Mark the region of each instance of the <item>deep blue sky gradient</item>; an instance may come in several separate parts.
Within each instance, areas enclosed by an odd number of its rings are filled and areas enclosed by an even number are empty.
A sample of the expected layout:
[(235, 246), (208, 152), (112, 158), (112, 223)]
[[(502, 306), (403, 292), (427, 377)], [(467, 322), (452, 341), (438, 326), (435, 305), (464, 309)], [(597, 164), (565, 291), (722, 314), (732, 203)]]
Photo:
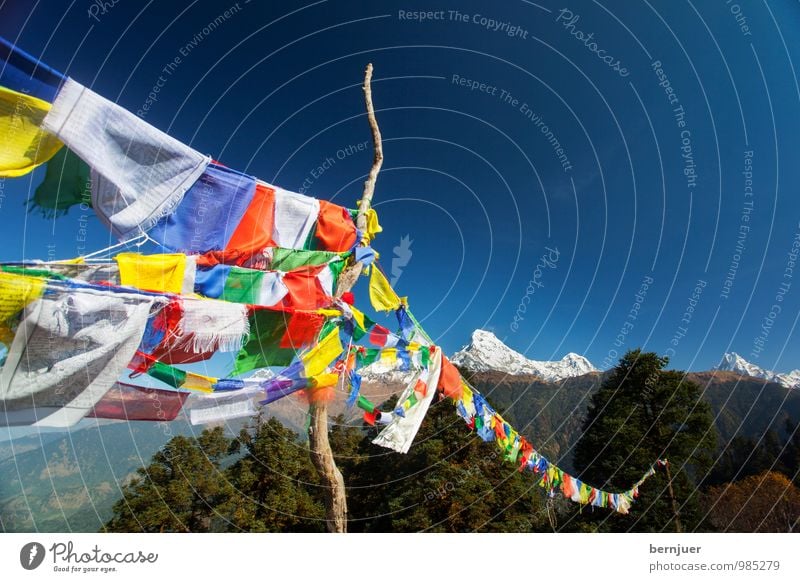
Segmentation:
[[(233, 13), (207, 34), (202, 31), (234, 2), (144, 3), (121, 1), (102, 12), (91, 2), (4, 3), (0, 9), (0, 33), (47, 63), (136, 113), (162, 75), (166, 80), (144, 119), (226, 164), (282, 186), (351, 206), (358, 200), (372, 154), (360, 86), (366, 62), (375, 63), (374, 99), (384, 140), (385, 161), (374, 199), (385, 230), (375, 244), (390, 271), (394, 247), (408, 235), (412, 254), (396, 285), (431, 335), (450, 353), (467, 341), (472, 330), (485, 327), (531, 358), (552, 360), (574, 350), (600, 366), (632, 346), (664, 353), (670, 347), (674, 367), (705, 370), (717, 364), (722, 353), (733, 349), (763, 367), (781, 370), (799, 368), (800, 269), (786, 279), (787, 254), (800, 229), (800, 90), (798, 86), (800, 5), (796, 2), (537, 2), (393, 2), (240, 3)], [(43, 176), (40, 170), (23, 179), (3, 181), (0, 210), (4, 231), (0, 259), (67, 258), (114, 243), (95, 217), (89, 217), (84, 243), (80, 211), (49, 221), (26, 211), (24, 201)], [(757, 358), (751, 354), (782, 281), (791, 283)], [(659, 61), (686, 114), (681, 128), (652, 64)], [(753, 151), (753, 208), (743, 223), (745, 151)], [(543, 121), (563, 148), (572, 169), (565, 170), (544, 133), (526, 115), (523, 103)], [(617, 73), (571, 32), (594, 33), (595, 46), (627, 68), (627, 77)], [(728, 298), (721, 297), (742, 225), (749, 227)], [(697, 180), (692, 188), (684, 172), (682, 131), (687, 130)], [(401, 18), (400, 11), (443, 11), (443, 19), (422, 22)], [(520, 29), (515, 37), (484, 27), (480, 15)], [(706, 283), (688, 324), (682, 321), (698, 279)], [(634, 320), (630, 314), (643, 281), (653, 278)], [(558, 261), (535, 270), (547, 247), (558, 250)], [(453, 75), (486, 84), (486, 91), (468, 89)], [(563, 8), (580, 17), (569, 28), (558, 14)], [(357, 289), (358, 303), (367, 303), (366, 280)], [(178, 56), (182, 60), (168, 75), (162, 70)], [(675, 346), (669, 343), (681, 326), (687, 329)], [(467, 15), (467, 23), (451, 17), (450, 9)], [(503, 89), (519, 101), (501, 99)]]

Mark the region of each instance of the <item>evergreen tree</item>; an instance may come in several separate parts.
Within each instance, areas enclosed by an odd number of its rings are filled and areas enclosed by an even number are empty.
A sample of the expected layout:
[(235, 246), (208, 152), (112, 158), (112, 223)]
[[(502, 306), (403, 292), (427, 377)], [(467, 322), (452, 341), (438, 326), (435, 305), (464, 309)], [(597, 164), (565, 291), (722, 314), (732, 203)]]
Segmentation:
[[(370, 443), (377, 431), (373, 428), (366, 429), (356, 449), (350, 451), (342, 463), (347, 483), (350, 516), (349, 531), (384, 532), (466, 532), (475, 531), (500, 532), (549, 531), (543, 497), (538, 486), (538, 479), (530, 473), (520, 473), (516, 465), (504, 461), (495, 443), (485, 443), (466, 428), (449, 401), (441, 401), (432, 405), (409, 453), (403, 455), (386, 450)], [(336, 442), (352, 441), (339, 434)]]
[(257, 532), (324, 531), (324, 508), (321, 502), (317, 475), (312, 466), (306, 446), (298, 441), (298, 435), (273, 418), (265, 421), (260, 415), (252, 420), (249, 425), (241, 430), (238, 442), (244, 450), (244, 455), (228, 468), (227, 473), (236, 492), (222, 510), (229, 517), (232, 530)]
[(589, 521), (601, 530), (672, 531), (690, 531), (698, 526), (701, 518), (698, 506), (698, 484), (709, 468), (716, 441), (716, 434), (709, 405), (702, 398), (701, 389), (697, 384), (687, 380), (682, 372), (664, 370), (669, 360), (654, 353), (646, 353), (636, 349), (625, 354), (592, 398), (584, 423), (584, 431), (576, 446), (574, 463), (580, 478), (585, 482), (605, 489), (626, 490), (659, 458), (668, 458), (671, 483), (665, 472), (659, 472), (641, 488), (639, 497), (629, 516), (603, 516), (598, 512), (582, 512), (580, 519)]
[(114, 505), (114, 517), (106, 524), (106, 530), (114, 532), (197, 532), (220, 531), (226, 527), (225, 522), (217, 509), (232, 496), (234, 491), (220, 466), (227, 454), (232, 441), (225, 436), (223, 429), (218, 427), (211, 430), (205, 430), (196, 438), (177, 436), (171, 439), (162, 450), (155, 454), (149, 466), (138, 470), (138, 476), (123, 488), (123, 498)]

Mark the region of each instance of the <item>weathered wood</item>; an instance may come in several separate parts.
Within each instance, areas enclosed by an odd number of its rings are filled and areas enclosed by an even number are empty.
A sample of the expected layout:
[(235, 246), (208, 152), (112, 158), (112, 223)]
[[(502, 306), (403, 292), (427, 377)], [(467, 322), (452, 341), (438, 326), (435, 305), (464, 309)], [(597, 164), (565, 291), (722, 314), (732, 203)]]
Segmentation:
[(668, 482), (668, 495), (670, 500), (674, 521), (676, 533), (682, 533), (683, 530), (680, 518), (680, 513), (677, 505), (677, 501), (674, 493), (671, 473), (668, 461), (665, 465), (665, 471)]
[[(347, 510), (346, 491), (343, 477), (335, 462), (328, 436), (328, 409), (326, 401), (310, 405), (309, 412), (311, 417), (308, 432), (312, 461), (319, 475), (325, 491), (326, 519), (327, 528), (330, 532), (345, 533), (347, 528)], [(356, 221), (356, 225), (361, 233), (366, 233), (367, 221), (366, 215), (371, 206), (375, 185), (383, 160), (382, 141), (372, 102), (371, 83), (373, 68), (371, 62), (366, 69), (363, 87), (368, 119), (373, 137), (374, 149), (373, 163), (365, 184)], [(340, 298), (345, 292), (350, 291), (357, 281), (362, 269), (361, 263), (354, 261), (341, 273), (335, 296)]]

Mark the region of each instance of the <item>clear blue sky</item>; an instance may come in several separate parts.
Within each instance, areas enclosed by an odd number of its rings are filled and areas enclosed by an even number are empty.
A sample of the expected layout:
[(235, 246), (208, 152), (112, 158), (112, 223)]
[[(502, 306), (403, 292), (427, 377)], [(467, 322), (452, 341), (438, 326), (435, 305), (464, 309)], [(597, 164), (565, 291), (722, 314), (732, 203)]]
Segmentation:
[[(730, 349), (760, 365), (782, 371), (799, 367), (800, 268), (786, 272), (793, 241), (800, 231), (800, 92), (798, 88), (800, 3), (794, 2), (570, 2), (568, 7), (550, 2), (356, 2), (276, 3), (238, 2), (147, 3), (123, 1), (116, 3), (5, 2), (0, 9), (0, 35), (136, 113), (160, 81), (160, 90), (144, 119), (226, 164), (291, 189), (352, 206), (372, 159), (360, 87), (366, 62), (375, 63), (374, 95), (386, 158), (374, 198), (385, 230), (375, 245), (390, 271), (394, 248), (405, 235), (412, 239), (410, 259), (396, 283), (428, 330), (450, 353), (466, 342), (472, 329), (485, 327), (531, 358), (554, 359), (574, 350), (599, 366), (631, 346), (670, 353), (674, 367), (708, 370)], [(24, 179), (3, 181), (0, 196), (3, 229), (2, 259), (64, 258), (102, 248), (113, 241), (93, 216), (84, 225), (77, 210), (52, 222), (26, 212), (23, 202), (41, 179), (41, 170)], [(699, 279), (705, 283), (689, 318), (684, 317)], [(745, 163), (752, 165), (752, 190), (745, 193)], [(781, 302), (775, 302), (782, 282), (790, 284)], [(781, 309), (763, 328), (774, 303)], [(413, 11), (433, 11), (422, 22)], [(363, 282), (356, 299), (367, 302)], [(652, 279), (645, 296), (635, 296)], [(764, 349), (751, 356), (757, 340)]]

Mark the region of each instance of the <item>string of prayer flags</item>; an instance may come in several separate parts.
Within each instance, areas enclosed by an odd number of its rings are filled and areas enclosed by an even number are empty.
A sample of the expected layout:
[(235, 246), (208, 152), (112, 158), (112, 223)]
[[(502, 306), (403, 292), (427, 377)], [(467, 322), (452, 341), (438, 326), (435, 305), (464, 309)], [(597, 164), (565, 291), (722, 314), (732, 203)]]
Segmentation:
[(85, 417), (90, 418), (132, 421), (172, 421), (178, 416), (189, 394), (188, 392), (143, 387), (125, 383), (117, 382), (112, 387), (92, 408)]
[(302, 361), (297, 361), (282, 371), (275, 377), (262, 384), (266, 398), (259, 403), (265, 405), (291, 394), (295, 393), (303, 389), (308, 389), (307, 396), (310, 402), (318, 401), (329, 397), (324, 393), (338, 381), (338, 375), (325, 372), (315, 376), (305, 376), (306, 369)]
[(636, 483), (628, 491), (613, 493), (599, 490), (566, 473), (543, 456), (487, 403), (484, 397), (472, 388), (462, 378), (462, 389), (459, 397), (454, 400), (458, 415), (485, 441), (495, 441), (503, 453), (505, 460), (519, 465), (520, 470), (528, 470), (542, 477), (539, 484), (552, 496), (557, 490), (566, 498), (578, 503), (611, 508), (620, 513), (628, 513), (632, 501), (638, 494), (638, 489), (644, 481), (655, 473), (655, 466), (661, 466), (664, 461), (659, 461)]
[(276, 271), (263, 271), (225, 265), (196, 269), (194, 290), (207, 297), (240, 303), (289, 309), (312, 310), (330, 306), (333, 302), (333, 289), (339, 276), (340, 264), (332, 263), (328, 265), (301, 267), (288, 272)]
[[(441, 371), (437, 378), (437, 385), (440, 391), (454, 402), (457, 413), (483, 441), (495, 441), (502, 452), (504, 459), (518, 465), (520, 470), (528, 470), (541, 476), (539, 483), (552, 497), (559, 490), (564, 497), (578, 503), (611, 508), (620, 513), (628, 513), (632, 502), (638, 495), (639, 488), (655, 471), (656, 467), (664, 466), (667, 461), (659, 460), (627, 491), (613, 493), (597, 489), (568, 474), (542, 456), (535, 448), (492, 408), (483, 396), (459, 375), (457, 369), (442, 356), (440, 350), (436, 350), (434, 361), (441, 361)], [(403, 447), (392, 447), (401, 439), (380, 438), (391, 428), (412, 415), (423, 416), (428, 410), (418, 406), (420, 391), (416, 384), (412, 394), (411, 387), (416, 378), (408, 386), (400, 398), (392, 421), (373, 442), (403, 452)], [(428, 337), (413, 317), (409, 314), (422, 336)]]
[(32, 96), (45, 102), (52, 103), (60, 86), (65, 79), (64, 75), (48, 66), (0, 36), (0, 85), (14, 91)]
[(173, 388), (212, 393), (219, 379), (183, 370), (157, 360), (152, 356), (138, 350), (128, 364), (128, 368), (133, 372), (132, 377), (144, 373), (156, 379)]
[(42, 128), (43, 122), (51, 109), (51, 104), (33, 96), (17, 92), (0, 85), (0, 133), (3, 137), (3, 143), (0, 149), (0, 178), (23, 176), (38, 166), (48, 161), (63, 145), (59, 139)]
[(175, 210), (186, 192), (205, 171), (210, 159), (155, 128), (135, 115), (68, 77), (62, 85), (50, 110), (41, 122), (41, 127), (59, 138), (92, 168), (92, 206), (98, 216), (120, 240), (127, 240), (149, 230), (162, 218)]
[[(197, 268), (196, 257), (178, 253), (143, 255), (136, 253), (120, 253), (115, 257), (116, 267), (109, 264), (73, 265), (50, 263), (37, 265), (37, 276), (54, 277), (68, 275), (82, 281), (118, 285), (154, 292), (189, 295), (196, 293), (205, 297), (237, 303), (283, 309), (312, 310), (328, 307), (334, 302), (333, 290), (339, 277), (343, 262), (333, 262), (319, 266), (301, 267), (289, 272), (258, 270), (219, 264), (212, 267)], [(22, 272), (32, 273), (33, 266), (25, 266)], [(7, 270), (14, 267), (2, 266)]]
[(84, 288), (72, 288), (64, 290), (50, 290), (26, 307), (0, 375), (0, 396), (7, 414), (3, 420), (14, 424), (14, 416), (34, 417), (38, 426), (67, 427), (77, 423), (108, 391), (131, 360), (143, 336), (149, 313), (157, 297)]

